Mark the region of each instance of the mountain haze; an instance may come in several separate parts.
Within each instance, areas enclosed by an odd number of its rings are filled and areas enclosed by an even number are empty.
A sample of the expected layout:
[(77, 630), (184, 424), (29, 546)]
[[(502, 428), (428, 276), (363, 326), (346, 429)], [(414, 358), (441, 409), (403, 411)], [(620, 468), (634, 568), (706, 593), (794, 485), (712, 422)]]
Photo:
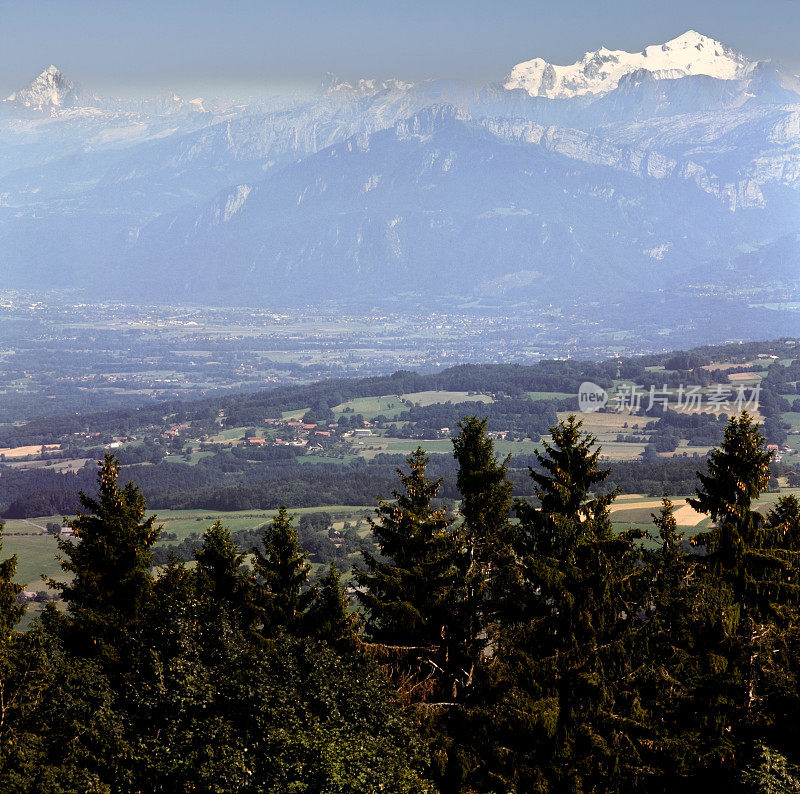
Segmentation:
[(450, 295), (497, 300), (557, 299), (563, 293), (639, 301), (651, 289), (703, 290), (723, 294), (772, 286), (792, 293), (800, 287), (800, 81), (771, 61), (756, 61), (692, 30), (672, 41), (631, 54), (602, 48), (565, 68), (536, 59), (512, 67), (505, 82), (479, 87), (443, 80), (411, 84), (392, 80), (345, 83), (329, 76), (320, 92), (225, 102), (168, 95), (133, 103), (85, 94), (53, 67), (2, 103), (0, 110), (0, 257), (9, 288), (81, 287), (118, 298), (273, 304), (331, 297), (372, 301), (388, 296)]

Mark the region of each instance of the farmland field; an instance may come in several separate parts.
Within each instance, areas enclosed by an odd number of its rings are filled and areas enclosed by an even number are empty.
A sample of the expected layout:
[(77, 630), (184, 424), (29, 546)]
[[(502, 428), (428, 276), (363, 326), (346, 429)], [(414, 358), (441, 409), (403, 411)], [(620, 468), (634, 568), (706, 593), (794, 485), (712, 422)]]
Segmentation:
[[(657, 513), (661, 506), (661, 499), (644, 499), (640, 501), (630, 501), (612, 505), (611, 510), (613, 523), (645, 523), (649, 521), (652, 513)], [(675, 519), (680, 527), (695, 527), (706, 519), (704, 515), (696, 512), (681, 498), (673, 499)]]
[(440, 404), (449, 402), (454, 403), (469, 402), (494, 403), (494, 398), (486, 394), (474, 394), (464, 391), (446, 391), (432, 390), (406, 394), (402, 395), (404, 399), (414, 404), (418, 404), (424, 407), (429, 405)]
[(346, 409), (351, 409), (354, 414), (360, 414), (369, 421), (380, 414), (392, 419), (407, 409), (398, 395), (388, 395), (390, 396), (356, 398), (336, 406), (332, 409), (335, 414), (341, 414)]
[(419, 447), (429, 454), (452, 454), (452, 442), (448, 439), (436, 439), (432, 440), (418, 439), (403, 439), (388, 437), (371, 436), (359, 439), (354, 444), (354, 449), (362, 457), (369, 459), (384, 453), (409, 455)]
[(18, 567), (15, 581), (34, 590), (38, 590), (46, 588), (40, 575), (57, 578), (62, 572), (59, 564), (55, 558), (57, 547), (55, 538), (51, 534), (43, 533), (37, 536), (27, 536), (4, 534), (3, 539), (2, 558), (16, 554)]
[[(164, 532), (176, 533), (179, 540), (188, 537), (195, 532), (201, 533), (217, 520), (222, 521), (231, 531), (257, 529), (272, 519), (277, 512), (276, 510), (216, 511), (198, 509), (196, 510), (165, 510), (157, 512), (157, 522), (163, 525)], [(289, 509), (289, 513), (294, 516), (326, 512), (337, 520), (353, 520), (354, 516), (361, 515), (375, 506), (351, 506), (333, 505), (331, 506)]]
[[(631, 416), (628, 412), (609, 412), (607, 413), (592, 413), (582, 414), (578, 417), (583, 421), (583, 428), (594, 434), (613, 432), (615, 434), (627, 432), (641, 431), (652, 418), (648, 417)], [(575, 411), (563, 411), (558, 413), (559, 420), (565, 419)]]
[(410, 405), (418, 405), (424, 407), (436, 404), (470, 402), (490, 403), (495, 400), (488, 394), (472, 394), (466, 391), (456, 391), (430, 390), (421, 392), (393, 395), (355, 398), (336, 406), (332, 409), (335, 414), (340, 414), (346, 411), (361, 415), (369, 421), (381, 415), (390, 419), (394, 419), (408, 409)]
[(42, 447), (41, 445), (32, 445), (9, 448), (0, 448), (0, 456), (5, 456), (5, 458), (17, 458), (40, 454), (43, 447), (45, 450), (59, 449), (59, 444), (49, 444)]

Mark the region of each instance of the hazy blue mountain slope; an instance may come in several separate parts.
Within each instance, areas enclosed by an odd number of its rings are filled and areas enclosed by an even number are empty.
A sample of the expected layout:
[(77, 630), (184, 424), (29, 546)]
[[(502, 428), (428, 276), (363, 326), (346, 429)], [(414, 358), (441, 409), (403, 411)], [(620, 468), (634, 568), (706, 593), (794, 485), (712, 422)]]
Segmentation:
[(647, 180), (610, 168), (575, 161), (537, 145), (506, 142), (452, 108), (432, 108), (391, 129), (332, 146), (253, 185), (242, 185), (217, 197), (209, 206), (159, 219), (146, 228), (130, 250), (126, 265), (162, 290), (211, 299), (213, 295), (252, 300), (329, 295), (380, 295), (388, 290), (472, 294), (615, 294), (641, 287), (668, 286), (714, 275), (697, 271), (706, 261), (731, 252), (765, 223), (764, 212), (736, 216), (720, 201), (681, 177)]
[(395, 294), (467, 295), (510, 301), (535, 296), (555, 303), (567, 296), (597, 300), (608, 296), (637, 309), (655, 289), (671, 290), (684, 296), (714, 296), (747, 302), (755, 291), (800, 291), (800, 79), (768, 61), (755, 61), (691, 30), (670, 42), (634, 53), (601, 49), (563, 67), (534, 58), (512, 68), (506, 82), (477, 87), (456, 81), (362, 80), (352, 84), (330, 78), (320, 91), (236, 100), (186, 100), (173, 94), (126, 102), (83, 92), (53, 66), (0, 102), (0, 274), (7, 289), (70, 287), (124, 299), (289, 304), (327, 296), (373, 300)]

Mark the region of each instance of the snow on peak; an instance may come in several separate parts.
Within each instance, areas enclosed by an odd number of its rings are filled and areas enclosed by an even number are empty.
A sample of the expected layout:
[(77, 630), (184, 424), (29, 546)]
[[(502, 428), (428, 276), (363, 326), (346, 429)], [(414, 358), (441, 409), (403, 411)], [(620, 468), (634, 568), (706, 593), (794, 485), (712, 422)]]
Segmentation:
[(621, 50), (610, 50), (604, 47), (594, 52), (587, 52), (581, 60), (566, 66), (553, 65), (539, 58), (518, 64), (511, 71), (503, 86), (507, 89), (522, 89), (531, 95), (552, 98), (571, 98), (576, 96), (604, 94), (616, 88), (621, 78), (635, 71), (644, 70), (651, 72), (658, 78), (676, 78), (691, 75), (705, 75), (721, 79), (740, 79), (748, 76), (757, 63), (719, 42), (690, 29), (680, 36), (663, 44), (647, 46), (642, 52), (632, 53)]
[(405, 91), (413, 87), (413, 83), (408, 82), (393, 78), (383, 80), (377, 79), (360, 79), (353, 83), (341, 80), (335, 75), (329, 72), (325, 76), (322, 84), (323, 90), (332, 93), (348, 93), (367, 95), (371, 95), (383, 92)]
[(206, 113), (207, 111), (204, 105), (204, 100), (200, 97), (190, 100), (188, 100), (173, 90), (166, 93), (145, 101), (151, 110), (159, 114), (169, 115), (180, 114)]
[(24, 88), (12, 94), (4, 100), (21, 108), (40, 110), (69, 107), (75, 104), (77, 97), (77, 91), (75, 85), (64, 76), (56, 66), (51, 65), (39, 75)]

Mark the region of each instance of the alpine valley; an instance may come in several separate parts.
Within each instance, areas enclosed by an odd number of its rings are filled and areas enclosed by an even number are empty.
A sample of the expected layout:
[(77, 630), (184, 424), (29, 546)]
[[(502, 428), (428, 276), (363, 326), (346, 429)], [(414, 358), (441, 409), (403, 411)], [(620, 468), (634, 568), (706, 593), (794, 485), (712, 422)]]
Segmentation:
[(0, 106), (0, 264), (6, 289), (90, 288), (93, 295), (122, 300), (285, 306), (331, 297), (373, 305), (384, 300), (411, 306), (422, 297), (500, 304), (613, 299), (620, 310), (651, 305), (655, 319), (667, 294), (700, 318), (742, 316), (742, 334), (757, 334), (758, 311), (770, 312), (773, 333), (797, 327), (796, 303), (800, 294), (800, 80), (771, 61), (755, 61), (693, 30), (671, 41), (633, 53), (602, 48), (565, 67), (535, 59), (514, 66), (494, 84), (478, 87), (440, 79), (418, 83), (366, 80), (351, 84), (329, 76), (319, 91), (236, 100), (184, 99), (173, 94), (135, 102), (112, 100), (77, 87), (53, 65)]

